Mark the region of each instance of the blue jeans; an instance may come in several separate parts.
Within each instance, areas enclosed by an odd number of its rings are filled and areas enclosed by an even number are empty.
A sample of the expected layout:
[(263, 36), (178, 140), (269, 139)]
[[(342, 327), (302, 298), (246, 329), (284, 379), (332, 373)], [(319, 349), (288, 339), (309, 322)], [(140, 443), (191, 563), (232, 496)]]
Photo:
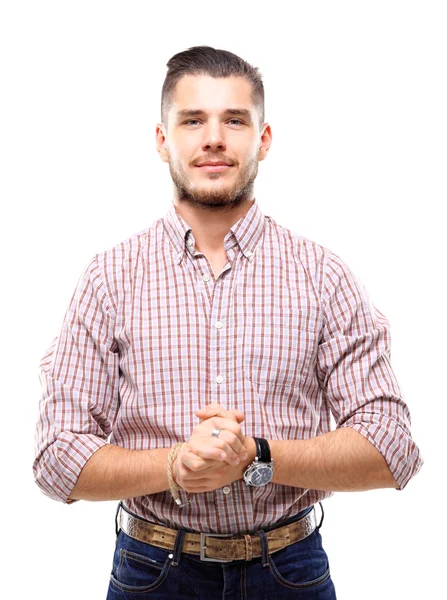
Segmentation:
[[(185, 530), (178, 531), (174, 550), (167, 550), (133, 539), (120, 530), (117, 536), (107, 600), (141, 599), (212, 600), (270, 600), (294, 598), (304, 600), (336, 600), (335, 589), (330, 575), (328, 557), (322, 546), (321, 527), (323, 519), (311, 535), (269, 555), (265, 533), (268, 529), (258, 531), (264, 556), (254, 558), (250, 561), (236, 560), (227, 563), (203, 562), (198, 555), (181, 552)], [(308, 507), (296, 515), (280, 523), (285, 524), (299, 520), (313, 508)]]

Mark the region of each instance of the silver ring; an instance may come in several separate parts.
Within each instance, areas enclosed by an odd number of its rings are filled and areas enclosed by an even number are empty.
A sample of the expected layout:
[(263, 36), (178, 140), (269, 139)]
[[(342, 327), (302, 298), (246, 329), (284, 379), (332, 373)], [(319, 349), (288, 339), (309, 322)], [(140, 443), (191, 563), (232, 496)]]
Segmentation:
[(222, 430), (223, 429), (216, 428), (212, 430), (211, 436), (218, 437), (220, 433)]

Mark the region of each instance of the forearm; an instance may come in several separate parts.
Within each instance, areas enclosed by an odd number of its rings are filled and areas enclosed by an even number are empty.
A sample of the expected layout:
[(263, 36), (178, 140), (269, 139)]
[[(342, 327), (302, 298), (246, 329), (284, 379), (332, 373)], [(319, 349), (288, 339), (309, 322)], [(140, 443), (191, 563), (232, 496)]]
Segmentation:
[(295, 487), (332, 491), (363, 491), (380, 488), (397, 488), (398, 485), (391, 474), (385, 460), (378, 450), (362, 435), (347, 426), (307, 440), (269, 440), (272, 457), (274, 461), (274, 474), (272, 482)]
[(157, 493), (169, 489), (167, 474), (167, 460), (170, 448), (164, 448), (148, 450), (132, 450), (111, 444), (107, 444), (95, 452), (87, 462), (81, 472), (76, 484), (71, 493), (69, 499), (74, 500), (79, 499), (95, 501), (108, 500), (116, 500)]

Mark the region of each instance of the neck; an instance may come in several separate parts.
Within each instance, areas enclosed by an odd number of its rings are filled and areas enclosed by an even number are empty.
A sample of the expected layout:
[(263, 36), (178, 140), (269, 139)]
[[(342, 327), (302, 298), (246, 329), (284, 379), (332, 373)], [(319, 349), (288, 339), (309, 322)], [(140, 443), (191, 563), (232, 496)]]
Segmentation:
[(191, 228), (195, 239), (195, 246), (196, 250), (205, 254), (218, 254), (224, 252), (224, 239), (233, 224), (234, 224), (248, 212), (253, 205), (255, 199), (245, 200), (233, 208), (227, 208), (219, 210), (211, 210), (195, 206), (175, 198), (174, 201), (175, 208), (180, 215)]

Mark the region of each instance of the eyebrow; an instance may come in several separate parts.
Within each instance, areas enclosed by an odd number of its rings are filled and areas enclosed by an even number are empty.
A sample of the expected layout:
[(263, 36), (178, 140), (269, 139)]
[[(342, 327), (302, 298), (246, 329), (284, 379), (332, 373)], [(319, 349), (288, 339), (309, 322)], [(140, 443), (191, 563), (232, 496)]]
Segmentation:
[[(188, 117), (203, 116), (207, 113), (201, 109), (183, 109), (176, 112), (177, 119)], [(223, 111), (223, 115), (233, 115), (242, 116), (251, 123), (251, 114), (248, 109), (238, 108), (229, 108)]]

